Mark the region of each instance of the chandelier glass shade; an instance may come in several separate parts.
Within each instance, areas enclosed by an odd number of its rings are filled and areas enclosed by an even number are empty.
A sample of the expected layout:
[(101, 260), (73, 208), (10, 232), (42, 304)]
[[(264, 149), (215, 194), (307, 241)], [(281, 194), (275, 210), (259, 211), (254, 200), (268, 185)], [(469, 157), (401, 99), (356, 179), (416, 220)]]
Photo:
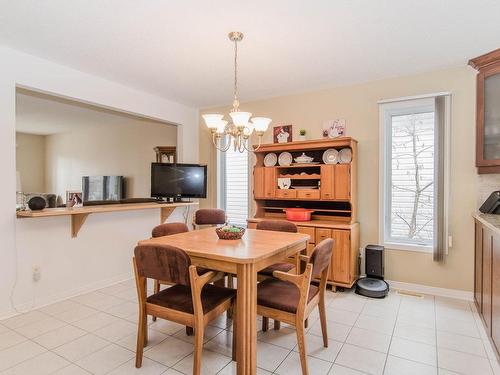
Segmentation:
[(224, 115), (220, 114), (206, 114), (202, 115), (206, 125), (212, 134), (212, 141), (215, 147), (222, 152), (226, 152), (232, 145), (234, 150), (240, 152), (251, 151), (249, 145), (251, 135), (255, 132), (259, 140), (256, 150), (260, 147), (263, 135), (271, 122), (271, 118), (261, 117), (251, 117), (252, 113), (239, 110), (238, 87), (237, 74), (238, 42), (242, 41), (243, 35), (241, 32), (232, 32), (228, 35), (230, 40), (234, 43), (234, 94), (233, 107), (229, 114), (231, 122), (224, 120)]

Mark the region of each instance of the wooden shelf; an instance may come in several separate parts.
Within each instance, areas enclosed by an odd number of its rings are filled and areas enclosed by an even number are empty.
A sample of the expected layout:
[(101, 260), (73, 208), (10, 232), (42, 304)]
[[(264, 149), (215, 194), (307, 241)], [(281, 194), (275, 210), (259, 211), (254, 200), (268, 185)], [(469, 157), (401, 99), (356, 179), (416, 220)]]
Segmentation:
[[(352, 144), (358, 142), (356, 140), (350, 137), (341, 137), (337, 138), (325, 138), (313, 140), (301, 141), (297, 141), (286, 143), (281, 143), (263, 144), (254, 152), (257, 153), (277, 152), (284, 151), (291, 151), (314, 150), (333, 148), (351, 147)], [(257, 148), (257, 145), (253, 145), (254, 149)]]
[(92, 206), (87, 206), (75, 208), (48, 208), (38, 211), (18, 211), (16, 214), (17, 218), (22, 219), (61, 216), (71, 216), (71, 234), (73, 238), (77, 237), (79, 231), (90, 214), (97, 213), (115, 212), (139, 210), (154, 209), (160, 209), (160, 223), (164, 223), (166, 220), (177, 207), (181, 207), (198, 205), (198, 202), (161, 203), (146, 203), (115, 204)]
[(288, 178), (297, 180), (300, 179), (305, 180), (309, 180), (320, 179), (322, 175), (318, 174), (312, 174), (310, 175), (279, 175), (278, 178)]
[(316, 164), (306, 164), (294, 165), (294, 164), (287, 166), (277, 166), (275, 167), (281, 169), (296, 168), (312, 168), (317, 167), (315, 168), (320, 168), (323, 163), (320, 163)]

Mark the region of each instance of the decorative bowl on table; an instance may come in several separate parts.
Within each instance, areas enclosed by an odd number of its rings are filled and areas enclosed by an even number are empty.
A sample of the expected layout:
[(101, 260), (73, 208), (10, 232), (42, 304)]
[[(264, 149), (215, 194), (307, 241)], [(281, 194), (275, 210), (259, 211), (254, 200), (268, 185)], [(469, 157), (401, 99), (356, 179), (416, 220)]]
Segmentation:
[(234, 240), (241, 239), (245, 232), (245, 228), (241, 227), (234, 226), (228, 225), (224, 225), (226, 226), (219, 227), (215, 229), (217, 235), (218, 235), (219, 239), (226, 240)]

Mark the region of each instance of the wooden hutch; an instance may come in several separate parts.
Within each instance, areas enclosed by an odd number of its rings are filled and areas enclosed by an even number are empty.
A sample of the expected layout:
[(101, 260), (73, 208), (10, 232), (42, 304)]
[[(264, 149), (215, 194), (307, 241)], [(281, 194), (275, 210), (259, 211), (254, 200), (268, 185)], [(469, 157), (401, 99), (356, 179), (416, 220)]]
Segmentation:
[[(315, 210), (310, 221), (304, 222), (295, 222), (300, 232), (311, 235), (307, 250), (309, 254), (317, 243), (326, 238), (332, 237), (335, 241), (329, 280), (330, 285), (351, 288), (359, 275), (359, 224), (356, 220), (357, 208), (357, 141), (349, 137), (291, 142), (283, 144), (278, 143), (261, 145), (255, 152), (256, 160), (253, 173), (253, 194), (256, 204), (256, 215), (248, 220), (248, 228), (254, 228), (259, 221), (265, 219), (285, 219), (284, 208), (299, 207)], [(274, 153), (278, 156), (283, 152), (290, 152), (294, 159), (304, 153), (308, 156), (314, 157), (313, 164), (292, 164), (288, 166), (277, 165), (270, 167), (264, 167), (264, 157), (269, 153)], [(325, 164), (322, 159), (323, 153), (331, 148), (339, 150), (350, 147), (352, 154), (352, 162), (344, 164)], [(279, 189), (278, 178), (290, 178), (293, 186), (319, 186), (313, 189)]]

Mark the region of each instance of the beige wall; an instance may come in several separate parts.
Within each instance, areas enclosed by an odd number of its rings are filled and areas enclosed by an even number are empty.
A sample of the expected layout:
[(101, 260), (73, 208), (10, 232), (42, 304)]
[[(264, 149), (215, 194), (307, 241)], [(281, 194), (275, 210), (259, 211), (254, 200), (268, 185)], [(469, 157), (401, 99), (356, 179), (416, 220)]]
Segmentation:
[(64, 200), (66, 190), (81, 190), (81, 177), (87, 175), (122, 175), (126, 177), (126, 197), (150, 197), (150, 165), (155, 159), (154, 146), (176, 146), (176, 126), (133, 119), (124, 117), (120, 123), (103, 121), (97, 126), (80, 127), (70, 132), (51, 135), (47, 136), (46, 151), (46, 191), (58, 193)]
[[(477, 208), (478, 184), (474, 165), (475, 113), (475, 73), (468, 66), (403, 77), (388, 79), (362, 84), (252, 102), (243, 104), (242, 109), (251, 112), (255, 115), (268, 116), (273, 119), (272, 125), (293, 124), (293, 137), (297, 139), (299, 128), (306, 128), (310, 139), (320, 137), (322, 122), (329, 119), (344, 118), (347, 124), (347, 135), (359, 140), (359, 169), (358, 174), (359, 196), (359, 220), (361, 227), (361, 245), (378, 242), (378, 188), (379, 126), (377, 100), (448, 91), (452, 94), (450, 233), (453, 237), (453, 245), (443, 265), (432, 261), (432, 254), (393, 250), (386, 251), (386, 278), (390, 280), (471, 291), (473, 287), (473, 222), (470, 214)], [(200, 119), (200, 161), (210, 164), (209, 197), (202, 205), (214, 206), (216, 200), (214, 150), (211, 146), (208, 133)], [(205, 113), (215, 111), (226, 113), (229, 108), (216, 108), (201, 111)], [(271, 131), (266, 133), (266, 142), (271, 142)]]
[(45, 136), (16, 132), (16, 170), (20, 173), (21, 183), (22, 192), (44, 192), (45, 188)]

